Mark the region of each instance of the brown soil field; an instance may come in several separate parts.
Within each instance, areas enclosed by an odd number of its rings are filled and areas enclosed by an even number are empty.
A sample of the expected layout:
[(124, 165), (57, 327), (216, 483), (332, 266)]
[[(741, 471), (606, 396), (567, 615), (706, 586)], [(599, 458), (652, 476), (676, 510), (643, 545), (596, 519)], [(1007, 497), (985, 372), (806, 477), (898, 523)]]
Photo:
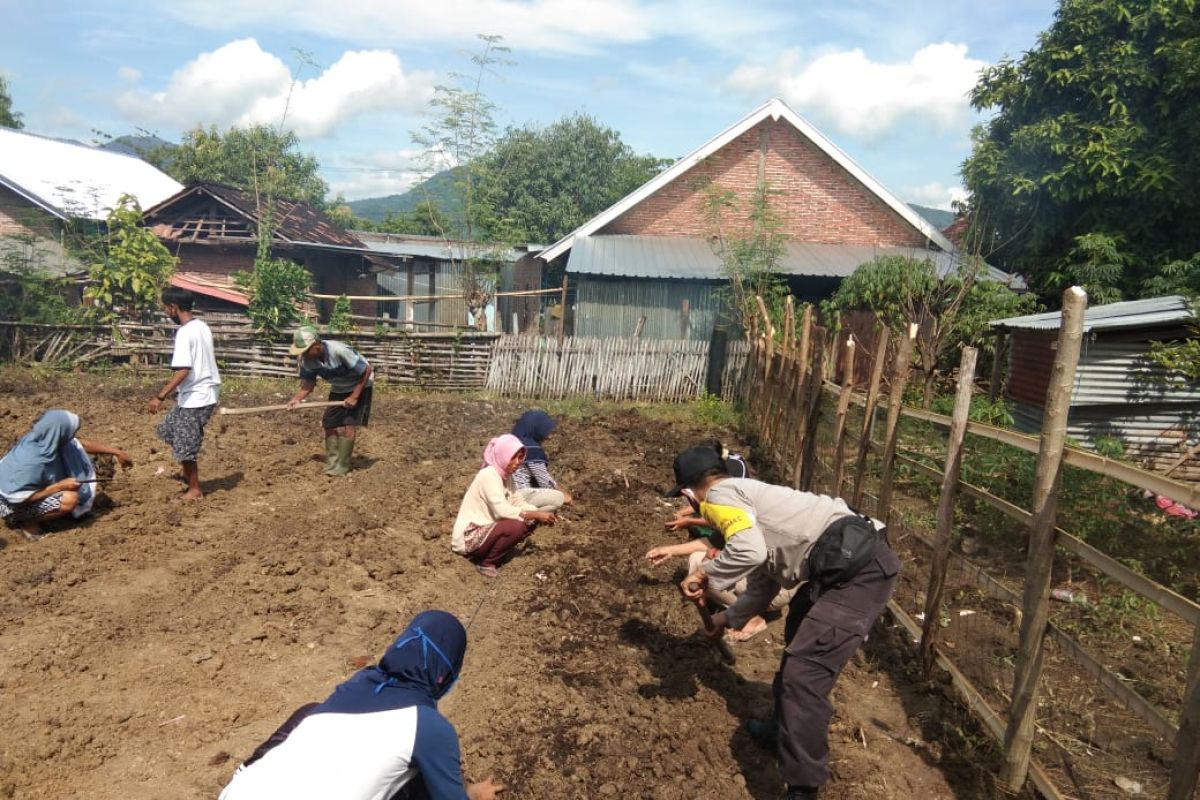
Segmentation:
[[(137, 464), (107, 486), (108, 501), (90, 519), (34, 542), (0, 528), (0, 798), (215, 798), (238, 763), (298, 705), (323, 698), (335, 684), (378, 655), (413, 614), (425, 608), (446, 608), (468, 624), (470, 641), (463, 678), (440, 706), (460, 732), (466, 771), (474, 780), (493, 774), (510, 787), (507, 798), (775, 798), (783, 795), (772, 756), (742, 733), (743, 720), (767, 713), (783, 621), (737, 649), (735, 667), (720, 664), (675, 587), (682, 565), (651, 568), (642, 556), (649, 547), (672, 539), (661, 527), (671, 510), (659, 494), (670, 484), (670, 461), (675, 449), (718, 433), (679, 410), (561, 403), (562, 425), (549, 447), (555, 471), (578, 499), (554, 528), (542, 528), (490, 583), (449, 549), (449, 529), (487, 438), (504, 431), (525, 406), (509, 400), (380, 392), (349, 477), (324, 478), (318, 411), (212, 418), (201, 459), (204, 503), (180, 505), (177, 467), (153, 433), (155, 419), (144, 408), (161, 379), (12, 372), (0, 373), (0, 442), (7, 448), (47, 407), (67, 407), (83, 417), (81, 435), (128, 448)], [(989, 798), (992, 752), (960, 712), (913, 674), (909, 645), (885, 619), (839, 681), (831, 740), (834, 777), (822, 796), (828, 798)], [(294, 387), (289, 383), (230, 382), (221, 400), (230, 407), (282, 402)]]

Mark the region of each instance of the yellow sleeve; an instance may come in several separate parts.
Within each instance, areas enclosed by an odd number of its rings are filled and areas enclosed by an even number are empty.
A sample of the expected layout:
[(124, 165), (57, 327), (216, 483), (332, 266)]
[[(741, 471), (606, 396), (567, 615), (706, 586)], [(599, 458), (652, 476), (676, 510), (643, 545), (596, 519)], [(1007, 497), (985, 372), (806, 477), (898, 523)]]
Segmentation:
[(756, 523), (748, 510), (732, 506), (717, 504), (701, 503), (701, 515), (714, 527), (719, 531), (726, 540), (737, 533), (753, 527)]

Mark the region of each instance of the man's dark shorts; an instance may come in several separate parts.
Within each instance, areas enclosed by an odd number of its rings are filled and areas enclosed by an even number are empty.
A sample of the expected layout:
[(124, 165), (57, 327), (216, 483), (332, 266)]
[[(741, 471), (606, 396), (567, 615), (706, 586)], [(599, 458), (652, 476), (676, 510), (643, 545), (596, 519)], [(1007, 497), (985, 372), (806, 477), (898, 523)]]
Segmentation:
[[(368, 425), (372, 402), (373, 386), (366, 386), (362, 391), (354, 408), (347, 408), (343, 406), (330, 407), (325, 411), (322, 421), (323, 428), (327, 430), (344, 426), (364, 427)], [(328, 399), (332, 401), (342, 401), (349, 397), (353, 392), (331, 392)]]
[(171, 446), (174, 459), (181, 462), (196, 462), (200, 450), (205, 426), (211, 417), (216, 406), (214, 405), (192, 408), (173, 407), (156, 429), (157, 436)]

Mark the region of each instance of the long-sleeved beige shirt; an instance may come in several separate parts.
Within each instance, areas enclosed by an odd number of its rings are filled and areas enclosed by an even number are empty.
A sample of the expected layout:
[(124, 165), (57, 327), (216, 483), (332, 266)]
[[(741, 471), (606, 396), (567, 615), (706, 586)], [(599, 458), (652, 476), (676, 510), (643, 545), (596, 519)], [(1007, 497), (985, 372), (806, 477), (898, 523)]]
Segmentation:
[(833, 521), (854, 514), (842, 499), (795, 490), (750, 479), (729, 478), (718, 482), (708, 489), (701, 511), (702, 516), (725, 536), (725, 546), (716, 558), (705, 562), (703, 567), (713, 588), (717, 590), (728, 588), (742, 578), (747, 578), (747, 589), (725, 613), (729, 626), (738, 630), (753, 616), (766, 610), (781, 588), (791, 589), (807, 579), (807, 557), (811, 547)]
[(538, 510), (536, 506), (527, 503), (514, 493), (509, 492), (498, 471), (489, 465), (479, 470), (463, 497), (452, 533), (452, 548), (456, 553), (465, 554), (464, 534), (470, 525), (487, 525), (501, 519), (518, 519), (522, 511)]

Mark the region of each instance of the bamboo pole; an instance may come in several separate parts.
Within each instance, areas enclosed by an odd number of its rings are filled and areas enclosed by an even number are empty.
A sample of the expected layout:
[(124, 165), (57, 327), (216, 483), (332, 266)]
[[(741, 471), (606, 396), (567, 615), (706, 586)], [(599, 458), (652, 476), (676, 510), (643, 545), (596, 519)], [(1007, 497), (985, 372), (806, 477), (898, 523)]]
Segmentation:
[(833, 441), (835, 449), (833, 495), (838, 497), (842, 495), (842, 485), (844, 477), (845, 457), (845, 430), (847, 415), (854, 387), (855, 349), (855, 340), (852, 334), (847, 336), (844, 352), (841, 361), (844, 367), (841, 393), (838, 400)]
[(935, 659), (934, 649), (940, 628), (941, 607), (949, 558), (957, 490), (960, 477), (963, 445), (973, 389), (978, 350), (972, 347), (964, 347), (961, 356), (957, 388), (936, 517), (935, 537), (929, 585), (926, 595), (924, 624), (920, 645), (921, 658), (926, 678), (930, 677)]
[(903, 397), (909, 377), (913, 348), (918, 328), (917, 324), (910, 324), (906, 335), (900, 341), (890, 380), (888, 412), (885, 434), (884, 451), (880, 469), (880, 483), (876, 515), (887, 524), (890, 517), (891, 495), (899, 422), (903, 405)]
[[(232, 408), (222, 407), (218, 412), (222, 415), (236, 415), (289, 410), (289, 405), (285, 404), (272, 405), (253, 407)], [(320, 401), (300, 403), (294, 410), (303, 410), (307, 409), (337, 406), (344, 406), (344, 401)]]
[(1175, 758), (1166, 800), (1191, 800), (1194, 796), (1200, 774), (1200, 625), (1195, 630), (1188, 667), (1187, 683), (1179, 723), (1179, 731), (1175, 741)]
[(889, 332), (887, 327), (880, 324), (878, 332), (871, 377), (865, 402), (863, 425), (856, 462), (854, 487), (852, 492), (851, 505), (855, 509), (861, 504), (865, 481), (866, 464), (875, 421), (876, 409), (889, 340)]
[(1045, 633), (1049, 615), (1049, 596), (1054, 554), (1056, 500), (1066, 435), (1067, 421), (1082, 340), (1083, 318), (1088, 298), (1083, 289), (1076, 286), (1064, 291), (1061, 324), (1056, 355), (1046, 399), (1040, 451), (1035, 476), (1031, 525), (1020, 631), (1008, 725), (1005, 737), (1001, 781), (1012, 792), (1020, 791), (1027, 777), (1035, 731), (1037, 696), (1043, 665)]

